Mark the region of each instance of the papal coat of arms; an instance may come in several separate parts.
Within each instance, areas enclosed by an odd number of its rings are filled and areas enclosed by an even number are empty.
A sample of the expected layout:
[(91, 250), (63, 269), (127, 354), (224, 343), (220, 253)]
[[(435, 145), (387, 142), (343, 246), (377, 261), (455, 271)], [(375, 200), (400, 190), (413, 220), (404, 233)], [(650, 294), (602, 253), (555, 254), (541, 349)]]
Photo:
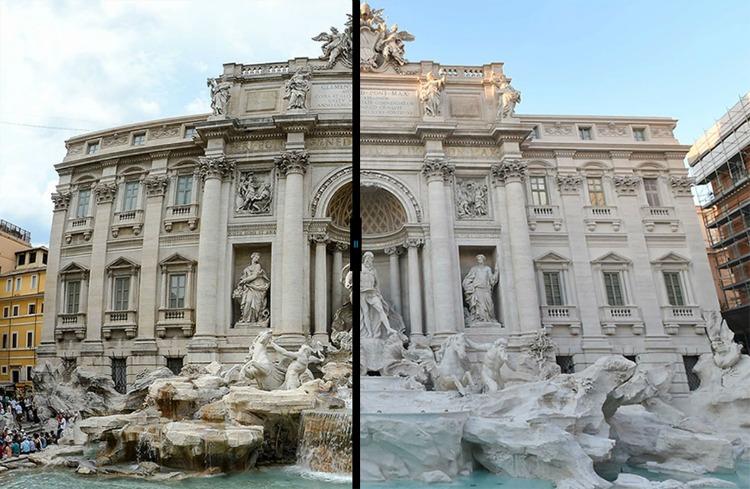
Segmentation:
[(406, 63), (404, 42), (412, 41), (416, 38), (405, 31), (399, 31), (398, 25), (395, 24), (389, 28), (382, 16), (383, 9), (371, 9), (367, 3), (362, 3), (360, 9), (360, 70), (367, 71), (377, 70), (386, 66), (389, 62), (399, 67)]

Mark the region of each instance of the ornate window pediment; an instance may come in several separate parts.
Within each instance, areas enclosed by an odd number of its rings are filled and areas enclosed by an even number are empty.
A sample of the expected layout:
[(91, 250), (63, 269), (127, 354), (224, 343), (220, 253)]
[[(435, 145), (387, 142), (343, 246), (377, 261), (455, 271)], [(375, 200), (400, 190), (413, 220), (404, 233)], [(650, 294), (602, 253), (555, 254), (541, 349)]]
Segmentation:
[(83, 276), (87, 276), (89, 272), (89, 269), (75, 262), (71, 262), (71, 263), (67, 265), (60, 270), (58, 274), (64, 276), (70, 276), (74, 275), (79, 274)]
[(164, 269), (181, 268), (192, 268), (196, 266), (197, 262), (194, 260), (187, 258), (183, 256), (178, 253), (174, 253), (160, 262), (159, 264), (163, 271)]
[(130, 273), (131, 274), (136, 272), (140, 267), (140, 265), (124, 257), (120, 257), (111, 263), (106, 267), (107, 271), (111, 273), (116, 272)]
[(674, 252), (671, 252), (658, 259), (650, 261), (654, 265), (659, 265), (663, 266), (667, 265), (678, 266), (683, 266), (685, 267), (690, 264), (690, 260)]
[(631, 264), (631, 260), (620, 255), (614, 252), (610, 252), (592, 261), (592, 264), (603, 265), (616, 265), (627, 266)]
[(566, 265), (570, 264), (570, 260), (555, 252), (549, 252), (535, 259), (534, 262), (538, 265)]

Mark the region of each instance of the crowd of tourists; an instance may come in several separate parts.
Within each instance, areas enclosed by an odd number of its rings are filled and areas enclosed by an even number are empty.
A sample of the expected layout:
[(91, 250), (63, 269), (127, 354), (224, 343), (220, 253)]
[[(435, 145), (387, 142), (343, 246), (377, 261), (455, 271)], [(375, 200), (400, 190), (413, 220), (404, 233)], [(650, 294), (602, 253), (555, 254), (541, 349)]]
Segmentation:
[(0, 403), (0, 416), (4, 416), (8, 413), (12, 414), (18, 424), (25, 422), (30, 423), (40, 423), (37, 409), (33, 405), (33, 396), (19, 397), (18, 399), (5, 395)]
[[(0, 458), (5, 459), (38, 452), (46, 448), (50, 445), (57, 444), (64, 431), (73, 423), (75, 416), (68, 414), (57, 414), (53, 423), (49, 422), (45, 423), (43, 428), (37, 409), (34, 405), (32, 396), (20, 397), (5, 395), (0, 397), (0, 416), (8, 421), (0, 433)], [(56, 428), (49, 431), (42, 431), (52, 426)]]
[(29, 434), (22, 430), (5, 428), (2, 432), (2, 443), (0, 446), (0, 454), (2, 459), (17, 457), (22, 455), (35, 453), (44, 449), (51, 444), (57, 444), (59, 438), (59, 434), (52, 432), (40, 432)]

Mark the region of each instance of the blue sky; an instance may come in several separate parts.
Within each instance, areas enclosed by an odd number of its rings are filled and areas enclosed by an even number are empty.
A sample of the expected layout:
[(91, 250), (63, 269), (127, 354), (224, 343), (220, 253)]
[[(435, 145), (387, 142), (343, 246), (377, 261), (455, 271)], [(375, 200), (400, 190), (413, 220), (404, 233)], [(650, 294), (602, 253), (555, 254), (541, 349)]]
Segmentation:
[(409, 61), (431, 60), (444, 64), (479, 65), (495, 61), (505, 63), (504, 68), (523, 97), (517, 112), (525, 114), (634, 115), (673, 117), (680, 120), (675, 134), (683, 144), (690, 144), (745, 93), (750, 89), (750, 0), (697, 1), (691, 0), (536, 0), (530, 1), (416, 0), (375, 0), (369, 3), (375, 8), (384, 8), (386, 21), (412, 33), (417, 39), (406, 46)]
[[(284, 60), (297, 56), (318, 57), (320, 45), (309, 38), (333, 25), (341, 27), (351, 3), (347, 0), (88, 0), (0, 0), (0, 216), (31, 231), (34, 244), (47, 244), (52, 210), (49, 196), (58, 180), (52, 166), (64, 157), (64, 140), (78, 133), (138, 121), (205, 112), (209, 107), (206, 77), (219, 75), (223, 62), (251, 63)], [(537, 0), (527, 2), (492, 0), (372, 0), (371, 6), (385, 9), (386, 20), (414, 34), (417, 39), (407, 45), (408, 60), (432, 59), (444, 64), (478, 64), (501, 60), (523, 98), (520, 113), (634, 115), (670, 116), (680, 119), (676, 136), (689, 145), (750, 87), (750, 45), (747, 32), (750, 0), (707, 1)], [(43, 129), (19, 124), (71, 128), (75, 130)]]

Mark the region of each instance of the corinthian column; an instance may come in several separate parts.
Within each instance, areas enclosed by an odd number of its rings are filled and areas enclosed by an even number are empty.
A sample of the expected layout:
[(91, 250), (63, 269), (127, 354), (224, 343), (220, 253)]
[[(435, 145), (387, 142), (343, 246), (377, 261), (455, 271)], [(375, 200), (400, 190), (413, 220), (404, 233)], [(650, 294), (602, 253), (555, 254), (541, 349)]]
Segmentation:
[(409, 315), (411, 336), (424, 336), (422, 321), (422, 310), (421, 287), (419, 268), (419, 264), (418, 247), (424, 243), (421, 239), (410, 238), (403, 244), (407, 249), (408, 279)]
[(341, 277), (343, 266), (343, 253), (349, 247), (343, 243), (336, 243), (333, 252), (332, 275), (332, 309), (335, 314), (343, 305), (344, 299), (344, 290)]
[(391, 294), (391, 300), (394, 307), (397, 312), (402, 313), (401, 298), (401, 294), (399, 264), (399, 257), (401, 250), (397, 247), (390, 247), (383, 250), (389, 257), (389, 283)]
[(327, 250), (328, 236), (324, 233), (316, 233), (311, 238), (315, 245), (315, 276), (314, 280), (315, 286), (314, 296), (315, 300), (314, 305), (314, 338), (324, 344), (328, 343), (328, 339), (327, 324), (328, 320), (327, 307), (328, 300), (327, 273)]
[(303, 209), (304, 177), (309, 161), (308, 152), (301, 150), (293, 150), (276, 157), (274, 161), (280, 177), (286, 179), (284, 198), (284, 209), (281, 241), (282, 251), (281, 321), (277, 323), (278, 329), (273, 333), (279, 335), (279, 342), (289, 345), (301, 344), (306, 337), (303, 325), (304, 297), (299, 285), (304, 269), (305, 244), (303, 226)]
[(435, 316), (434, 334), (436, 338), (453, 334), (459, 330), (455, 320), (457, 314), (454, 309), (455, 299), (453, 288), (459, 285), (452, 283), (453, 271), (453, 255), (455, 251), (455, 245), (451, 240), (449, 215), (444, 186), (444, 182), (453, 175), (454, 168), (441, 158), (426, 158), (422, 170), (428, 182), (428, 199), (430, 224), (429, 228), (430, 234), (431, 262)]
[(235, 166), (234, 162), (226, 159), (224, 155), (200, 157), (198, 171), (203, 180), (204, 187), (201, 202), (200, 230), (198, 251), (196, 309), (196, 332), (189, 345), (190, 363), (208, 363), (216, 359), (218, 346), (216, 338), (217, 327), (216, 323), (219, 255), (224, 246), (219, 242), (221, 233), (220, 209), (222, 180), (232, 175)]
[(526, 200), (523, 182), (527, 173), (527, 163), (518, 160), (506, 159), (501, 164), (492, 166), (491, 171), (496, 182), (505, 186), (508, 227), (513, 275), (515, 282), (515, 296), (518, 312), (519, 326), (518, 330), (522, 333), (538, 331), (541, 326), (541, 320), (533, 260), (531, 253), (531, 248), (525, 204)]

